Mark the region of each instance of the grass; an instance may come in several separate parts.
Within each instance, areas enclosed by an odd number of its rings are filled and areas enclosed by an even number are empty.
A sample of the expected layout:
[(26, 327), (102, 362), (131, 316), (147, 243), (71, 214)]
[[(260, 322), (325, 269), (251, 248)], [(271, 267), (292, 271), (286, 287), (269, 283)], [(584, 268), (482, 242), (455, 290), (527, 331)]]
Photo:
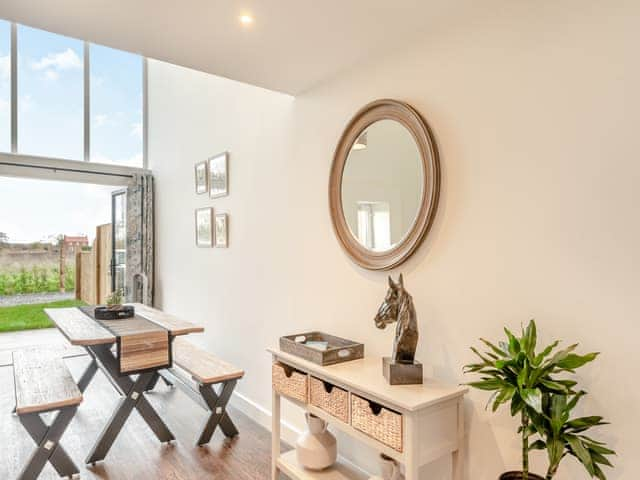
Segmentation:
[(44, 312), (44, 308), (69, 307), (85, 305), (85, 303), (77, 300), (65, 300), (41, 304), (34, 304), (0, 307), (0, 332), (5, 332), (45, 328), (54, 327), (52, 323)]

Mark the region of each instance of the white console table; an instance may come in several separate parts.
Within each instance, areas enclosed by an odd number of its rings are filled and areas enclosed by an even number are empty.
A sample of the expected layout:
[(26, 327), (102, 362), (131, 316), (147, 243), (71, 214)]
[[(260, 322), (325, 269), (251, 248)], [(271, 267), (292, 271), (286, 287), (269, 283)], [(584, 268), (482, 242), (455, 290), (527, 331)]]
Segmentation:
[[(310, 401), (304, 402), (285, 397), (305, 410), (325, 420), (334, 427), (404, 465), (406, 480), (419, 480), (419, 468), (446, 455), (452, 455), (453, 480), (462, 480), (464, 432), (463, 398), (468, 389), (464, 387), (447, 385), (428, 379), (421, 385), (388, 385), (382, 374), (382, 362), (380, 357), (370, 357), (330, 366), (323, 367), (276, 349), (269, 349), (274, 361), (287, 365), (311, 377), (317, 378), (343, 389), (352, 394), (379, 404), (402, 415), (402, 451), (391, 448), (314, 405)], [(281, 396), (273, 387), (272, 422), (272, 480), (277, 480), (280, 472), (296, 480), (366, 480), (368, 476), (344, 462), (339, 462), (333, 467), (321, 472), (306, 470), (297, 464), (295, 450), (281, 455), (280, 449), (281, 429)]]

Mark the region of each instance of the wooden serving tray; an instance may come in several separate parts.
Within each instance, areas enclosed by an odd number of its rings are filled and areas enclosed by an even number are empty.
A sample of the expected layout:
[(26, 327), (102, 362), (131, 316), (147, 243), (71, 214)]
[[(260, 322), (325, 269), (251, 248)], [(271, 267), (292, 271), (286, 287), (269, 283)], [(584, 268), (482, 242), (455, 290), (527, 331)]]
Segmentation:
[[(322, 366), (326, 366), (363, 358), (364, 356), (364, 344), (341, 338), (317, 331), (313, 331), (299, 334), (280, 337), (280, 349), (284, 352), (300, 357), (304, 359)], [(320, 350), (306, 345), (300, 341), (295, 340), (305, 339), (302, 341), (313, 341), (328, 342), (328, 348), (325, 350)]]

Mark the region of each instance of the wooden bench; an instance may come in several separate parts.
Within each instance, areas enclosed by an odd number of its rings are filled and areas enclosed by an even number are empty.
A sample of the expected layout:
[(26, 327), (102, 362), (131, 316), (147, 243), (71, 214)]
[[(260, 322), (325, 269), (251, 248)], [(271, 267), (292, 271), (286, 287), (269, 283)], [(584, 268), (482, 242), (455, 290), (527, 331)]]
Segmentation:
[[(173, 360), (176, 365), (189, 374), (197, 386), (197, 391), (181, 373), (175, 369), (164, 370), (160, 373), (166, 380), (177, 385), (210, 412), (210, 416), (197, 442), (199, 446), (207, 444), (218, 426), (227, 437), (233, 437), (239, 432), (227, 414), (227, 405), (238, 380), (244, 376), (244, 371), (219, 359), (212, 354), (199, 348), (182, 338), (175, 338), (173, 345)], [(221, 385), (218, 393), (214, 390), (213, 385)]]
[[(60, 439), (77, 411), (78, 406), (82, 401), (82, 394), (61, 357), (45, 349), (25, 349), (13, 352), (13, 366), (16, 398), (15, 411), (22, 424), (36, 443), (37, 447), (19, 476), (18, 480), (36, 480), (48, 460), (61, 477), (72, 477), (80, 471), (59, 443)], [(40, 416), (44, 412), (58, 411), (55, 417), (48, 426)]]

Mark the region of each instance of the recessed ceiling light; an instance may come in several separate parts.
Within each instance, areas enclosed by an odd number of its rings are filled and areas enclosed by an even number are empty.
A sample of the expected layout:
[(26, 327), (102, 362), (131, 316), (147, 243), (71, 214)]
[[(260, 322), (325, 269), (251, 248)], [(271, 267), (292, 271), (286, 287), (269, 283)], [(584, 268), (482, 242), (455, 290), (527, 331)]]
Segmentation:
[(241, 24), (246, 25), (252, 24), (253, 22), (253, 17), (249, 15), (245, 14), (246, 15), (241, 15), (239, 19), (240, 19)]

